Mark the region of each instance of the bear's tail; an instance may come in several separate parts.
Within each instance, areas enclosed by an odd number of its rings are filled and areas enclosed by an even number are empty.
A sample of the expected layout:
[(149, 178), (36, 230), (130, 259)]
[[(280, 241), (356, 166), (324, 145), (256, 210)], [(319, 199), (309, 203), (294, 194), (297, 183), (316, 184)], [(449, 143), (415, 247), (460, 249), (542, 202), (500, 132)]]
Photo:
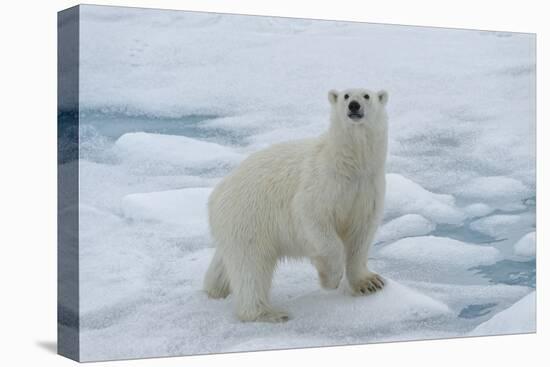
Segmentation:
[(221, 298), (225, 298), (229, 295), (230, 291), (230, 283), (226, 273), (225, 267), (222, 260), (221, 256), (218, 250), (214, 253), (214, 256), (206, 273), (204, 281), (204, 289), (207, 293), (209, 297), (217, 299)]

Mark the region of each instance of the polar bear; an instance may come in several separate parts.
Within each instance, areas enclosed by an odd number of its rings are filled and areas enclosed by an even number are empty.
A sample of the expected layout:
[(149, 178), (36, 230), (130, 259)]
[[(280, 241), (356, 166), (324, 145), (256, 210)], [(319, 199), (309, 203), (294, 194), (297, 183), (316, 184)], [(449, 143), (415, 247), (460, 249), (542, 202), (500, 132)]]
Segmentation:
[(243, 321), (281, 322), (290, 319), (287, 312), (273, 308), (269, 302), (269, 292), (275, 268), (279, 259), (303, 257), (309, 258), (317, 270), (321, 285), (325, 289), (337, 289), (344, 272), (353, 295), (365, 295), (383, 288), (385, 282), (379, 275), (370, 271), (367, 265), (369, 248), (382, 217), (385, 192), (385, 164), (387, 152), (388, 119), (385, 107), (389, 94), (385, 91), (374, 92), (366, 89), (350, 89), (340, 92), (332, 90), (327, 94), (331, 105), (329, 130), (317, 138), (282, 143), (252, 154), (216, 186), (209, 198), (208, 206), (210, 229), (217, 248), (204, 280), (204, 289), (211, 298), (224, 298), (232, 293), (237, 316)]

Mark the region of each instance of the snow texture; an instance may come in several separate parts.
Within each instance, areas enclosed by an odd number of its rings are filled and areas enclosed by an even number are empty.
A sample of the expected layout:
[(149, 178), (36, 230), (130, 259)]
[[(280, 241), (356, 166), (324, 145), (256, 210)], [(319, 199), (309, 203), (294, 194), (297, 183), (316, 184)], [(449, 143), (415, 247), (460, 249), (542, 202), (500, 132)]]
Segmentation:
[(464, 211), (471, 217), (480, 217), (485, 216), (493, 212), (493, 207), (492, 209), (489, 205), (482, 203), (475, 203), (469, 205), (464, 208)]
[(536, 292), (532, 292), (510, 307), (494, 316), (489, 320), (479, 325), (472, 331), (471, 335), (498, 335), (507, 334), (530, 333), (536, 332)]
[(518, 215), (495, 215), (486, 217), (479, 219), (475, 221), (470, 224), (470, 228), (481, 233), (494, 237), (500, 238), (502, 236), (509, 230), (511, 226), (515, 226), (521, 222), (521, 217)]
[(485, 247), (466, 243), (456, 240), (448, 238), (431, 236), (423, 236), (421, 237), (410, 237), (399, 240), (382, 248), (378, 254), (384, 258), (407, 261), (414, 259), (430, 265), (443, 266), (461, 266), (467, 268), (477, 265), (490, 264), (494, 263), (499, 257), (499, 251), (492, 247)]
[(159, 192), (136, 194), (132, 194), (125, 196), (122, 200), (122, 210), (125, 217), (135, 220), (149, 220), (169, 223), (177, 226), (184, 236), (203, 236), (208, 234), (208, 223), (207, 204), (208, 198), (212, 190), (211, 188), (187, 188), (189, 189), (171, 190)]
[(177, 136), (157, 134), (137, 133), (127, 133), (122, 136), (116, 141), (115, 146), (121, 159), (137, 164), (146, 165), (150, 172), (155, 169), (154, 167), (170, 165), (170, 166), (205, 169), (227, 165), (236, 164), (242, 159), (242, 155), (236, 153), (233, 149), (219, 145), (219, 144), (192, 139), (184, 136)]
[(531, 259), (536, 257), (536, 232), (531, 232), (522, 237), (514, 246), (514, 251), (515, 255), (522, 257)]
[(521, 208), (521, 200), (529, 196), (529, 189), (522, 182), (512, 178), (499, 176), (494, 176), (490, 177), (479, 177), (474, 179), (469, 182), (460, 190), (456, 193), (460, 196), (475, 200), (483, 200), (492, 203), (499, 203), (504, 208), (510, 209)]
[(386, 215), (392, 217), (401, 214), (408, 214), (417, 213), (425, 217), (438, 223), (459, 224), (465, 219), (465, 215), (455, 205), (455, 200), (453, 196), (444, 194), (437, 194), (429, 191), (411, 180), (406, 178), (399, 174), (392, 173), (387, 175)]
[[(535, 188), (535, 36), (530, 34), (397, 26), (83, 5), (80, 14), (80, 101), (79, 160), (59, 166), (62, 171), (79, 164), (79, 269), (81, 320), (80, 349), (82, 360), (114, 359), (464, 336), (474, 333), (532, 332), (535, 318), (533, 283), (513, 283), (509, 279), (529, 279), (534, 272)], [(205, 205), (211, 188), (249, 154), (274, 143), (319, 135), (327, 129), (329, 113), (327, 90), (352, 87), (389, 90), (389, 150), (385, 216), (368, 264), (388, 280), (386, 289), (370, 297), (350, 297), (344, 283), (337, 291), (321, 291), (314, 268), (306, 261), (285, 262), (276, 271), (272, 294), (273, 304), (291, 312), (291, 321), (275, 325), (238, 322), (232, 314), (231, 300), (209, 300), (201, 289), (203, 276), (213, 253)], [(75, 216), (77, 208), (67, 208), (60, 216)], [(503, 312), (531, 291), (532, 295)]]
[[(287, 324), (241, 323), (232, 314), (231, 299), (211, 300), (200, 290), (202, 280), (200, 276), (213, 255), (213, 249), (201, 249), (179, 258), (177, 262), (167, 261), (162, 271), (173, 276), (164, 278), (168, 283), (151, 282), (148, 288), (142, 290), (140, 301), (130, 297), (131, 291), (117, 304), (84, 314), (82, 322), (84, 331), (81, 341), (87, 347), (83, 349), (83, 359), (123, 358), (128, 356), (141, 357), (152, 355), (165, 355), (249, 350), (316, 345), (330, 345), (346, 343), (352, 341), (374, 341), (402, 328), (404, 324), (421, 323), (428, 326), (424, 331), (424, 338), (436, 333), (430, 326), (451, 315), (451, 309), (444, 303), (387, 278), (386, 290), (369, 297), (352, 297), (346, 287), (333, 291), (320, 290), (314, 268), (307, 262), (294, 262), (282, 264), (274, 280), (272, 297), (274, 305), (283, 306), (291, 312), (292, 318)], [(124, 339), (111, 331), (115, 327), (125, 330)]]
[(387, 242), (405, 237), (420, 236), (428, 234), (436, 229), (435, 224), (422, 216), (417, 214), (407, 214), (392, 220), (385, 224), (378, 230), (375, 241)]

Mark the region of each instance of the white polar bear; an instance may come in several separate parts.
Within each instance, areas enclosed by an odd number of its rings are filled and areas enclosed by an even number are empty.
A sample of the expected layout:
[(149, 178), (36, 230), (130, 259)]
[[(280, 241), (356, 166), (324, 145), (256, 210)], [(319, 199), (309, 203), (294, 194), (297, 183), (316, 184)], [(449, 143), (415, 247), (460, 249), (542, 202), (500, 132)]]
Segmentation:
[(387, 116), (385, 108), (389, 95), (384, 91), (375, 92), (364, 89), (350, 89), (342, 92), (330, 91), (331, 115), (329, 130), (320, 137), (279, 144), (251, 155), (217, 185), (209, 199), (209, 218), (211, 230), (217, 249), (204, 279), (204, 289), (211, 298), (224, 298), (232, 291), (237, 315), (242, 321), (260, 321), (279, 322), (289, 320), (287, 312), (274, 309), (269, 302), (269, 292), (275, 267), (280, 258), (308, 257), (317, 269), (322, 287), (326, 289), (338, 288), (344, 269), (351, 289), (355, 295), (368, 294), (382, 288), (384, 284), (382, 278), (368, 269), (367, 262), (369, 248), (382, 217), (385, 192), (385, 164), (387, 152)]

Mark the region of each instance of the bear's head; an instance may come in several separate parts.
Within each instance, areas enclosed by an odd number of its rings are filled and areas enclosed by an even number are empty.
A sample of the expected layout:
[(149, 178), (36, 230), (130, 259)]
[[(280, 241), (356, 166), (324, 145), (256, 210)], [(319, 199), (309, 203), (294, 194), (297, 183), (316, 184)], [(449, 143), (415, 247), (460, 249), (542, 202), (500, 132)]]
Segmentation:
[(387, 121), (385, 107), (388, 100), (388, 93), (383, 90), (376, 92), (366, 89), (348, 89), (340, 92), (333, 90), (329, 91), (328, 96), (329, 101), (332, 107), (332, 116), (335, 117), (340, 121), (345, 124), (361, 126), (373, 126), (383, 124)]

